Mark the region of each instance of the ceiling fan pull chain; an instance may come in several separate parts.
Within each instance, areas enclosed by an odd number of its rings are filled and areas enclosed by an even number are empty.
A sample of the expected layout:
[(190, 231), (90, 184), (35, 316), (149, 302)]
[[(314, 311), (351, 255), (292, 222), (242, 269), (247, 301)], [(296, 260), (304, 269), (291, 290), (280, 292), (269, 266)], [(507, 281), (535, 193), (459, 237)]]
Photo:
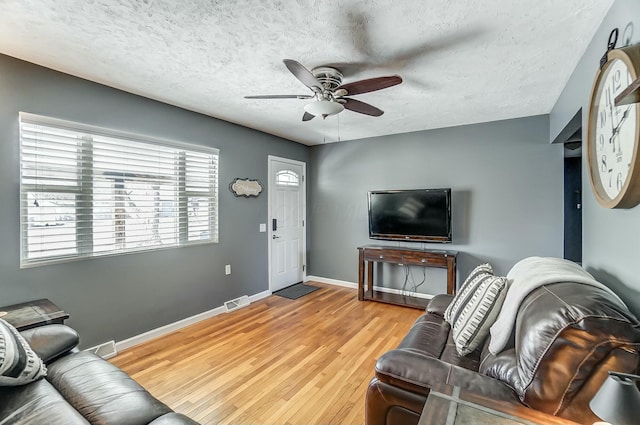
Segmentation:
[(615, 48), (615, 47), (617, 43), (619, 33), (619, 29), (616, 27), (610, 33), (607, 45), (607, 50), (603, 56), (600, 60), (600, 67), (601, 69), (604, 65), (604, 64), (608, 62), (608, 53)]
[(322, 129), (323, 137), (323, 144), (326, 144), (327, 133), (326, 120), (324, 120), (322, 121), (323, 131)]

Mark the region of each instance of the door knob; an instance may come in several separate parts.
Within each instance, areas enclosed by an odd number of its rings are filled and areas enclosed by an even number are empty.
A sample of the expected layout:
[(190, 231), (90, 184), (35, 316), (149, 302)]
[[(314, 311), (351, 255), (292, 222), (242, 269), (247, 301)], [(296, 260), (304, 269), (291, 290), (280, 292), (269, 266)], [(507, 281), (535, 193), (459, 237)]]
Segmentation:
[(272, 239), (277, 239), (281, 237), (277, 236), (274, 234), (273, 236), (272, 234)]

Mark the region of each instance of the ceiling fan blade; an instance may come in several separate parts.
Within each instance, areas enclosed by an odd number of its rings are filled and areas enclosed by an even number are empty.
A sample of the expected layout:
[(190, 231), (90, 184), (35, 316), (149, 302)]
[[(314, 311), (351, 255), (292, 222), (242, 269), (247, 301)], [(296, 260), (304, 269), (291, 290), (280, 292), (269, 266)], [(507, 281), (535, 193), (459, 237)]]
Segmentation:
[(312, 120), (315, 116), (305, 111), (304, 116), (303, 114), (302, 120), (303, 122)]
[(383, 115), (384, 112), (378, 108), (373, 106), (369, 104), (358, 100), (352, 99), (347, 98), (345, 104), (344, 102), (344, 107), (349, 110), (363, 114), (377, 117)]
[(365, 93), (383, 89), (402, 83), (402, 78), (398, 76), (387, 76), (385, 77), (380, 77), (362, 80), (342, 85), (335, 90), (337, 91), (341, 89), (346, 90), (346, 95), (353, 95)]
[(371, 62), (369, 69), (375, 67), (400, 70), (405, 68), (407, 64), (433, 54), (450, 49), (479, 37), (488, 31), (486, 27), (478, 25), (467, 26), (463, 28), (457, 28), (450, 33), (436, 35), (421, 43), (401, 49), (393, 49), (393, 52), (381, 50), (381, 46), (374, 43), (375, 28), (371, 28), (373, 22), (367, 9), (355, 6), (338, 9), (340, 14), (338, 18), (341, 26), (347, 30), (339, 32), (344, 36), (343, 43), (352, 45), (362, 58), (366, 61)]
[(298, 62), (294, 60), (288, 59), (284, 59), (283, 61), (285, 65), (291, 73), (305, 85), (313, 90), (314, 87), (320, 90), (322, 89), (322, 85), (314, 75), (306, 68)]
[(346, 6), (340, 13), (340, 18), (344, 27), (348, 29), (347, 33), (348, 37), (343, 41), (352, 45), (360, 55), (368, 58), (372, 58), (375, 56), (371, 41), (370, 27), (369, 29), (370, 16), (360, 8), (354, 5), (350, 6)]
[(344, 77), (349, 77), (357, 75), (365, 71), (370, 70), (378, 65), (372, 61), (360, 61), (338, 62), (333, 62), (329, 59), (324, 61), (318, 61), (329, 67), (337, 69), (342, 73)]
[(312, 95), (256, 95), (252, 96), (244, 96), (245, 99), (309, 99), (313, 97)]
[(396, 68), (403, 68), (407, 64), (422, 58), (431, 54), (436, 54), (439, 52), (454, 48), (458, 45), (463, 44), (481, 37), (487, 30), (481, 27), (469, 27), (462, 29), (458, 29), (453, 33), (436, 36), (427, 41), (418, 44), (414, 46), (399, 50), (392, 54), (385, 55), (383, 62), (387, 67)]

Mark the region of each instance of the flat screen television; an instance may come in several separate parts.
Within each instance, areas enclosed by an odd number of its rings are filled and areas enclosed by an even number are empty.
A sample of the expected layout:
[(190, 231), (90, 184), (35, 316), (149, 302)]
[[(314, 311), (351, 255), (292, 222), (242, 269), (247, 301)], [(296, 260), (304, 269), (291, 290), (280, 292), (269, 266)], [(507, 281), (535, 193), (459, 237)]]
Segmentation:
[(369, 236), (373, 239), (414, 241), (421, 242), (451, 242), (452, 238), (451, 223), (451, 189), (392, 190), (382, 191), (371, 191), (368, 195)]

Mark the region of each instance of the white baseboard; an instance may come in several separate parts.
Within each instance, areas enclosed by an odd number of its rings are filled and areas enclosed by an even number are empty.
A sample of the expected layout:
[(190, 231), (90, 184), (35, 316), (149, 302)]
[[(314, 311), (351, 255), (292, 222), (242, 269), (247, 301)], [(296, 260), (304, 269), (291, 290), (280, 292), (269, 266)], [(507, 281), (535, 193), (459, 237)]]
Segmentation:
[(327, 278), (316, 276), (305, 276), (305, 282), (311, 281), (315, 281), (321, 283), (331, 284), (332, 285), (346, 287), (354, 289), (357, 289), (358, 286), (357, 283)]
[(151, 330), (124, 340), (116, 342), (116, 347), (118, 351), (123, 350), (170, 333), (178, 330), (201, 321), (205, 320), (223, 313), (227, 310), (222, 306), (221, 306), (175, 322)]
[(260, 293), (249, 296), (250, 303), (251, 302), (257, 301), (259, 300), (267, 297), (273, 294), (272, 293), (270, 290), (265, 290), (267, 291), (260, 292)]
[[(327, 278), (316, 276), (307, 276), (304, 281), (315, 281), (321, 283), (331, 284), (333, 285), (357, 289), (358, 287), (357, 283)], [(415, 292), (403, 291), (398, 289), (376, 286), (374, 286), (375, 291), (397, 294), (410, 296), (418, 298), (431, 299), (435, 295), (422, 293)]]
[(429, 299), (433, 298), (435, 296), (432, 294), (428, 294), (416, 292), (404, 291), (398, 289), (375, 286), (374, 287), (375, 291), (384, 292), (396, 294), (409, 296), (418, 298)]
[[(225, 306), (221, 306), (195, 315), (151, 330), (127, 339), (115, 343), (115, 346), (118, 352), (120, 351), (162, 336), (199, 322), (226, 312)], [(268, 290), (249, 296), (249, 301), (254, 302), (267, 297), (271, 295), (271, 291)]]

